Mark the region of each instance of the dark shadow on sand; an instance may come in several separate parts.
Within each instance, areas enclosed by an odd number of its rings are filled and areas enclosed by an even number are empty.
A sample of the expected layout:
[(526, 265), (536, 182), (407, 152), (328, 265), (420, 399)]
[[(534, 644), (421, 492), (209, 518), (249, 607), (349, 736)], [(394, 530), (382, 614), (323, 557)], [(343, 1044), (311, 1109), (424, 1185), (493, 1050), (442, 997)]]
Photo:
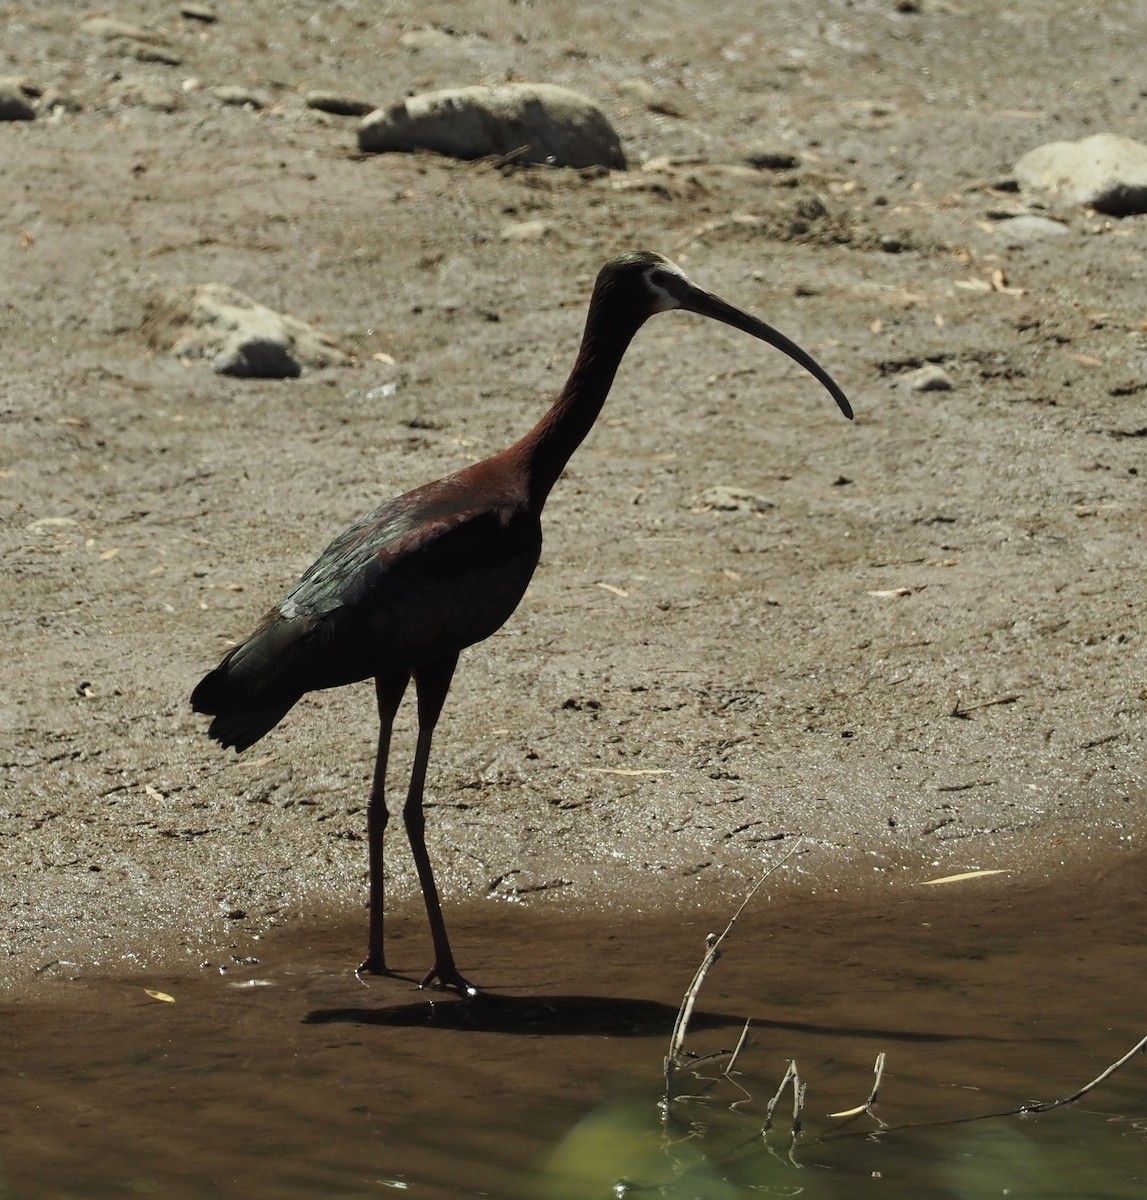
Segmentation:
[[(304, 1024), (330, 1024), (335, 1023), (551, 1036), (595, 1036), (668, 1038), (677, 1016), (677, 1008), (660, 1002), (635, 999), (572, 995), (515, 997), (484, 993), (470, 999), (443, 993), (432, 993), (417, 1001), (385, 1006), (359, 1006), (312, 1010), (303, 1019)], [(976, 1033), (927, 1032), (820, 1025), (802, 1022), (753, 1019), (753, 1029), (787, 1031), (834, 1037), (857, 1037), (904, 1043), (935, 1043), (1001, 1040)], [(690, 1031), (743, 1027), (745, 1018), (696, 1009), (690, 1020)]]

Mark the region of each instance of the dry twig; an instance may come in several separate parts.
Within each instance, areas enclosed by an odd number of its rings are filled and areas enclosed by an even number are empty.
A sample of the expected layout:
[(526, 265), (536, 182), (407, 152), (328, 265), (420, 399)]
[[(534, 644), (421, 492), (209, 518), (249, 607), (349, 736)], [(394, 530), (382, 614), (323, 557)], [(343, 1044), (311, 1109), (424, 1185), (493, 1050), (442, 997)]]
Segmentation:
[[(1114, 1074), (1137, 1055), (1147, 1051), (1147, 1035), (1130, 1050), (1083, 1087), (1068, 1096), (1050, 1101), (1032, 1101), (1007, 1110), (971, 1116), (934, 1121), (910, 1122), (894, 1126), (888, 1126), (882, 1122), (882, 1133), (893, 1133), (907, 1129), (934, 1128), (1002, 1118), (1048, 1112), (1076, 1102)], [(820, 1140), (834, 1140), (838, 1137), (870, 1136), (868, 1131), (848, 1131), (830, 1135)]]
[(972, 712), (981, 709), (999, 705), (1011, 704), (1017, 702), (1020, 698), (1019, 694), (1014, 694), (963, 706), (957, 698), (950, 716), (960, 719), (967, 719)]
[(861, 1105), (851, 1109), (829, 1114), (832, 1118), (843, 1118), (850, 1120), (862, 1114), (869, 1116), (883, 1128), (887, 1128), (887, 1124), (873, 1112), (872, 1108), (876, 1101), (884, 1069), (886, 1056), (884, 1052), (879, 1052), (874, 1067), (875, 1079), (869, 1095), (865, 1102)]
[(669, 1049), (664, 1061), (665, 1087), (665, 1103), (672, 1101), (672, 1084), (674, 1072), (679, 1063), (682, 1048), (697, 997), (709, 970), (720, 956), (720, 946), (730, 933), (735, 923), (767, 878), (788, 860), (800, 845), (803, 839), (798, 838), (784, 856), (769, 868), (752, 887), (720, 935), (708, 935), (706, 953), (685, 994), (673, 1028)]

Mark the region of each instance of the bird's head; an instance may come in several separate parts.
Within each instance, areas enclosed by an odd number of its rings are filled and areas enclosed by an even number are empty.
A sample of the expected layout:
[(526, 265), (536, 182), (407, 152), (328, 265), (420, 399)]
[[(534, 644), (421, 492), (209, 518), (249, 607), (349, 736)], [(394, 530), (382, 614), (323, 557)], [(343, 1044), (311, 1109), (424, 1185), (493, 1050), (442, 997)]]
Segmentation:
[(658, 313), (676, 309), (693, 312), (721, 322), (767, 342), (801, 365), (829, 391), (845, 416), (852, 419), (852, 409), (842, 390), (831, 377), (808, 353), (766, 323), (738, 309), (694, 284), (681, 268), (668, 259), (654, 252), (638, 251), (610, 260), (600, 271), (594, 293), (602, 297), (611, 296), (616, 304), (624, 295), (627, 307), (640, 323)]

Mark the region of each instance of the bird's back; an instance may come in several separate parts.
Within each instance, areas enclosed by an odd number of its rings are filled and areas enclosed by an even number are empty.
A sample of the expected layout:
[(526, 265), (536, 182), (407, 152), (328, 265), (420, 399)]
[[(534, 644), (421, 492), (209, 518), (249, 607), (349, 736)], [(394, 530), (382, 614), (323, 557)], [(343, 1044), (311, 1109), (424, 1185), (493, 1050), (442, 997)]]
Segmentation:
[(272, 728), (304, 692), (355, 682), (394, 670), (413, 670), (488, 637), (508, 619), (524, 594), (541, 552), (540, 520), (509, 481), (490, 474), (485, 463), (471, 468), (388, 501), (346, 529), (326, 549), (244, 643), (234, 649), (191, 695), (194, 709), (217, 716), (208, 732), (225, 744), (245, 748)]

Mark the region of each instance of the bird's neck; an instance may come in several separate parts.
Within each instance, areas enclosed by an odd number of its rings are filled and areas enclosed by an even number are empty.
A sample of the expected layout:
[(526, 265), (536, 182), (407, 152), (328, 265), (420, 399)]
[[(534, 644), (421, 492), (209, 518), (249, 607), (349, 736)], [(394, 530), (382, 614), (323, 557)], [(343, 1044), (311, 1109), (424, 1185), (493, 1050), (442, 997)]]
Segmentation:
[(595, 294), (591, 303), (581, 344), (569, 377), (549, 410), (532, 430), (506, 452), (521, 463), (529, 482), (530, 504), (539, 510), (571, 456), (592, 428), (608, 395), (620, 363), (642, 320), (610, 309), (602, 296)]

